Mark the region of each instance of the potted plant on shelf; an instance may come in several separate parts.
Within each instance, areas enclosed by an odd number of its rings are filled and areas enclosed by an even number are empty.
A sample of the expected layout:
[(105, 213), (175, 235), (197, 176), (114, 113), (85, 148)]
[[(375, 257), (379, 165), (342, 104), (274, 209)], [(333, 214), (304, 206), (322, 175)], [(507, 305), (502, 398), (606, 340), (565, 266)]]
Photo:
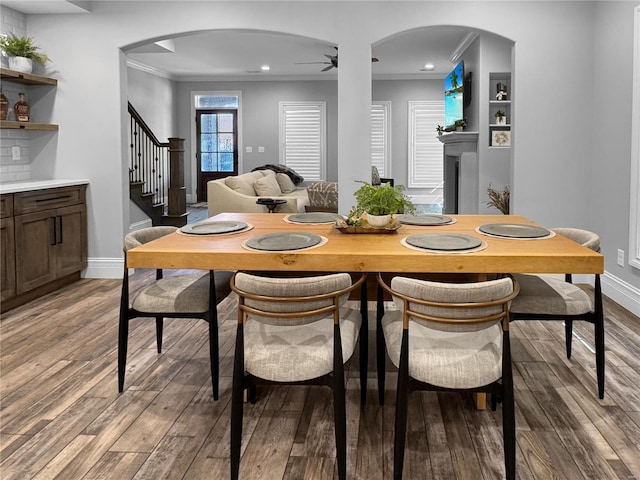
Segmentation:
[(391, 186), (391, 183), (385, 183), (379, 186), (374, 186), (365, 182), (359, 182), (364, 184), (354, 194), (356, 198), (357, 204), (354, 211), (367, 214), (367, 220), (370, 225), (376, 227), (384, 227), (390, 222), (392, 214), (406, 212), (411, 213), (415, 213), (415, 205), (403, 194), (404, 188), (402, 185)]
[(465, 120), (461, 119), (463, 120), (456, 120), (454, 124), (454, 127), (456, 131), (463, 131), (463, 130), (466, 125), (466, 124)]
[(17, 36), (10, 32), (6, 37), (0, 39), (0, 48), (9, 56), (9, 68), (20, 72), (31, 73), (33, 69), (33, 62), (43, 65), (50, 61), (49, 57), (45, 54), (37, 51), (41, 49), (35, 43), (33, 37), (23, 36)]
[(445, 128), (443, 126), (439, 125), (437, 125), (436, 129), (438, 137), (439, 136), (443, 135)]
[(496, 119), (496, 124), (498, 124), (502, 125), (506, 124), (506, 116), (504, 112), (500, 110), (498, 110), (494, 115)]

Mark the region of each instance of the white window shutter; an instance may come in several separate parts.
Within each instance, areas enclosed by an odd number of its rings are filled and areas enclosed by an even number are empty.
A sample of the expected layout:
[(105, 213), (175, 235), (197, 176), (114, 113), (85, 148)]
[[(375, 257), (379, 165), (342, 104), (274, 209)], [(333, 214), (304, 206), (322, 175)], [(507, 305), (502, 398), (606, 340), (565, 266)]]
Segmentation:
[(280, 102), (280, 163), (292, 168), (306, 180), (325, 180), (326, 164), (326, 102)]
[(408, 188), (437, 188), (443, 183), (443, 145), (437, 138), (436, 126), (444, 124), (444, 101), (409, 101), (409, 150), (408, 154), (409, 166)]
[(391, 163), (390, 156), (390, 126), (391, 102), (386, 101), (372, 103), (371, 108), (371, 165), (376, 167), (381, 177), (389, 177), (391, 172), (390, 167)]

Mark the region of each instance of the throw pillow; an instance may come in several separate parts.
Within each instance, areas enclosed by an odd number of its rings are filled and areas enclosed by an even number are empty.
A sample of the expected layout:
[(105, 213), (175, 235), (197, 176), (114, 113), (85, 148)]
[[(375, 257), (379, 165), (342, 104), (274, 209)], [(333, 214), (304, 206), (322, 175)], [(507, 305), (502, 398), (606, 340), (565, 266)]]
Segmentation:
[(278, 196), (282, 194), (280, 187), (277, 181), (275, 176), (271, 175), (262, 177), (254, 182), (253, 187), (255, 191), (255, 195), (259, 197), (263, 197)]
[(281, 173), (277, 173), (276, 176), (277, 183), (279, 184), (281, 192), (285, 194), (290, 193), (296, 190), (296, 186), (287, 174)]
[(263, 170), (272, 170), (277, 173), (284, 173), (288, 175), (291, 179), (295, 185), (298, 185), (304, 181), (304, 178), (292, 169), (282, 164), (278, 164), (276, 165), (272, 164), (268, 164), (263, 166), (254, 168), (252, 171)]
[(246, 195), (255, 196), (255, 192), (253, 186), (253, 184), (246, 179), (238, 176), (230, 176), (225, 179), (225, 184), (230, 188), (235, 191)]

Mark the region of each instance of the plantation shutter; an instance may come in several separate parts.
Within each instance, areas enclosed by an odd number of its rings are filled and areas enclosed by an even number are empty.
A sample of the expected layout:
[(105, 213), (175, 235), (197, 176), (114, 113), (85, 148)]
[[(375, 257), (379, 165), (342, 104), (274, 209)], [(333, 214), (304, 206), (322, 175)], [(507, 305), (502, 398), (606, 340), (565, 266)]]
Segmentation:
[(390, 110), (391, 102), (385, 101), (377, 102), (371, 104), (371, 165), (376, 167), (381, 177), (390, 177), (390, 138), (389, 134), (390, 116)]
[(326, 169), (326, 136), (325, 131), (326, 119), (326, 102), (280, 102), (280, 150), (279, 154), (280, 162), (296, 171), (306, 180), (324, 180)]
[(409, 146), (408, 159), (409, 163), (408, 167), (409, 173), (408, 188), (438, 188), (443, 183), (443, 144), (437, 139), (436, 126), (444, 124), (444, 101), (409, 101), (409, 137), (408, 142)]

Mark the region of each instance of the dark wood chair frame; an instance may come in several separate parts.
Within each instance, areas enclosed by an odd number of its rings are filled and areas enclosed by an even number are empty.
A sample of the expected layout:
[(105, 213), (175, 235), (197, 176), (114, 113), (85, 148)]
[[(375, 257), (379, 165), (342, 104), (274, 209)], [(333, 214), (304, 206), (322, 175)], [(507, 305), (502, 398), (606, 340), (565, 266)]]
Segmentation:
[[(141, 312), (130, 307), (129, 290), (129, 270), (126, 260), (126, 250), (124, 251), (125, 262), (121, 294), (119, 322), (118, 361), (118, 392), (123, 392), (125, 378), (128, 342), (129, 324), (130, 319), (145, 317), (154, 317), (156, 324), (156, 335), (157, 351), (160, 355), (162, 350), (163, 328), (163, 318), (198, 318), (207, 322), (209, 326), (208, 331), (210, 363), (213, 398), (217, 401), (219, 394), (219, 349), (218, 326), (216, 282), (214, 270), (209, 270), (209, 311), (198, 313), (190, 312), (186, 313), (174, 312)], [(163, 269), (156, 269), (156, 280), (163, 279)], [(229, 286), (229, 294), (231, 290)]]
[[(508, 304), (519, 292), (519, 285), (513, 280), (514, 289), (512, 293), (506, 297), (491, 301), (472, 303), (446, 303), (432, 302), (407, 296), (394, 291), (383, 279), (381, 274), (378, 274), (378, 283), (383, 290), (404, 302), (403, 330), (396, 396), (396, 405), (394, 451), (394, 480), (402, 480), (406, 435), (408, 396), (415, 391), (445, 391), (490, 393), (492, 397), (492, 408), (496, 406), (494, 399), (500, 398), (502, 405), (503, 437), (505, 470), (507, 480), (515, 480), (516, 465), (515, 408), (509, 330), (509, 315)], [(502, 378), (490, 384), (467, 389), (455, 389), (442, 387), (419, 381), (409, 376), (409, 317), (414, 317), (426, 320), (452, 324), (459, 323), (481, 323), (501, 321), (503, 333)], [(410, 308), (411, 303), (425, 306), (458, 309), (476, 309), (502, 305), (502, 311), (496, 314), (474, 318), (456, 319), (429, 316), (415, 311)], [(378, 363), (377, 367), (379, 392), (381, 406), (384, 402), (384, 382), (386, 346), (382, 329), (380, 311), (378, 311), (377, 334)]]
[[(523, 313), (511, 312), (511, 321), (522, 320), (540, 320), (545, 321), (556, 320), (561, 320), (565, 322), (565, 334), (566, 354), (568, 359), (571, 359), (572, 348), (573, 326), (573, 321), (585, 321), (594, 325), (594, 338), (596, 361), (596, 370), (598, 390), (598, 395), (600, 399), (604, 399), (605, 387), (605, 340), (604, 313), (600, 275), (595, 273), (594, 292), (594, 307), (593, 311), (583, 314), (577, 315), (555, 315), (532, 313)], [(572, 283), (572, 274), (565, 274), (565, 282)]]
[[(274, 297), (251, 294), (240, 290), (235, 284), (235, 276), (232, 280), (231, 289), (239, 296), (238, 313), (238, 320), (233, 373), (230, 444), (231, 444), (231, 480), (237, 480), (239, 476), (242, 434), (244, 391), (248, 390), (250, 403), (255, 403), (256, 385), (326, 385), (333, 389), (335, 434), (338, 477), (342, 480), (346, 479), (346, 403), (344, 366), (339, 318), (339, 301), (342, 296), (361, 288), (360, 306), (362, 317), (359, 340), (361, 403), (365, 404), (366, 394), (368, 343), (367, 335), (368, 331), (366, 285), (366, 273), (363, 273), (358, 280), (348, 287), (331, 293), (319, 295), (290, 297)], [(266, 380), (247, 373), (244, 367), (244, 325), (250, 313), (276, 318), (298, 318), (311, 316), (323, 313), (334, 315), (334, 325), (333, 372), (320, 377), (300, 382), (281, 382)], [(312, 301), (332, 299), (332, 305), (318, 309), (289, 313), (266, 312), (246, 305), (245, 299), (249, 299), (275, 303)]]

